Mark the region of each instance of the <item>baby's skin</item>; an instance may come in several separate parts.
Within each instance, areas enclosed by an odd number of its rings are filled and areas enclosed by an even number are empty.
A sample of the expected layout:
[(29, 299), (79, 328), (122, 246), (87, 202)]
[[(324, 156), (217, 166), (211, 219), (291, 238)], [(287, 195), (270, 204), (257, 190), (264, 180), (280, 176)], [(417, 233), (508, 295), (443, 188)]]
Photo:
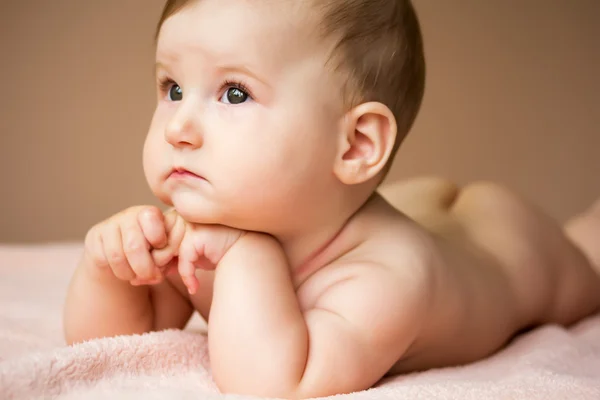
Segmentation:
[(289, 398), (318, 397), (367, 389), (388, 375), (472, 362), (492, 354), (523, 330), (544, 323), (570, 324), (597, 311), (600, 304), (600, 245), (600, 207), (595, 207), (561, 227), (513, 192), (492, 183), (477, 183), (461, 188), (438, 178), (415, 179), (375, 192), (390, 162), (398, 126), (390, 108), (375, 99), (348, 106), (341, 91), (347, 77), (330, 69), (333, 44), (317, 34), (320, 20), (308, 2), (221, 0), (192, 1), (165, 21), (158, 34), (156, 59), (157, 103), (144, 147), (144, 173), (154, 196), (172, 209), (164, 214), (155, 206), (137, 206), (126, 209), (91, 228), (86, 236), (85, 249), (68, 290), (64, 318), (66, 340), (69, 344), (100, 337), (141, 333), (172, 328), (182, 329), (196, 310), (207, 320), (211, 371), (222, 392)]
[[(600, 303), (600, 279), (597, 273), (600, 248), (595, 242), (600, 233), (600, 211), (597, 207), (569, 222), (564, 229), (506, 189), (492, 183), (477, 183), (461, 189), (441, 179), (424, 178), (393, 185), (371, 198), (322, 248), (305, 262), (290, 271), (282, 248), (272, 236), (213, 225), (188, 224), (172, 210), (163, 217), (155, 207), (135, 207), (90, 230), (83, 260), (71, 288), (67, 322), (72, 341), (99, 336), (138, 333), (169, 328), (183, 328), (194, 310), (207, 320), (212, 369), (218, 385), (227, 392), (303, 398), (367, 389), (387, 375), (467, 363), (486, 357), (504, 346), (516, 333), (543, 323), (571, 324), (598, 310)], [(122, 233), (135, 231), (158, 248), (136, 247), (127, 251), (127, 243), (109, 242), (111, 228), (120, 225)], [(127, 267), (127, 259), (132, 267), (158, 265), (166, 277), (132, 292), (130, 282), (137, 285), (152, 269)], [(74, 308), (84, 309), (94, 320), (82, 325)], [(91, 298), (94, 285), (106, 286), (103, 296)], [(110, 299), (129, 304), (116, 310)]]

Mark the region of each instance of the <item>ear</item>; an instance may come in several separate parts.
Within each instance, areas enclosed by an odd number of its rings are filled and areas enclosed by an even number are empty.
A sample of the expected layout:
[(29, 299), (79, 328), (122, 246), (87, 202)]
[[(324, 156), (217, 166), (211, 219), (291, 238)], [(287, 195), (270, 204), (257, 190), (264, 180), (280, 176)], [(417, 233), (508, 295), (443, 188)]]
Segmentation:
[(348, 185), (359, 184), (367, 181), (379, 174), (388, 162), (395, 140), (397, 131), (395, 117), (388, 107), (379, 102), (367, 102), (359, 105), (350, 110), (345, 116), (339, 134), (339, 143), (334, 168), (334, 173), (340, 181)]

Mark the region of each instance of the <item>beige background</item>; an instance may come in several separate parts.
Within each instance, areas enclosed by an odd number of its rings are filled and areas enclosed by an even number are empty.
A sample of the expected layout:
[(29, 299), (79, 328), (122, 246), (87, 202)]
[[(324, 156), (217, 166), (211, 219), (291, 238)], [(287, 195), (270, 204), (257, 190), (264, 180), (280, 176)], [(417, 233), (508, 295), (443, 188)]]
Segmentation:
[[(463, 183), (475, 179), (492, 179), (507, 183), (534, 200), (559, 220), (582, 208), (600, 193), (600, 109), (600, 23), (600, 0), (414, 0), (423, 26), (428, 62), (428, 84), (423, 108), (413, 131), (398, 156), (390, 179), (399, 179), (421, 174), (438, 173)], [(0, 0), (0, 179), (1, 185), (0, 242), (34, 242), (81, 239), (90, 225), (129, 205), (154, 202), (142, 174), (141, 149), (153, 108), (153, 30), (164, 0)]]

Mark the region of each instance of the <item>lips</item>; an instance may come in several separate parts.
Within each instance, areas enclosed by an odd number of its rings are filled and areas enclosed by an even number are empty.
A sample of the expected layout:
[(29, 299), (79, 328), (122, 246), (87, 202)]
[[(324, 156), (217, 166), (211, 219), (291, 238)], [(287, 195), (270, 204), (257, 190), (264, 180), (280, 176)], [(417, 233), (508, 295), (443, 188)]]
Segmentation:
[(205, 180), (205, 178), (193, 172), (181, 167), (175, 167), (177, 168), (173, 168), (169, 175), (169, 178), (178, 179), (178, 180), (189, 179)]

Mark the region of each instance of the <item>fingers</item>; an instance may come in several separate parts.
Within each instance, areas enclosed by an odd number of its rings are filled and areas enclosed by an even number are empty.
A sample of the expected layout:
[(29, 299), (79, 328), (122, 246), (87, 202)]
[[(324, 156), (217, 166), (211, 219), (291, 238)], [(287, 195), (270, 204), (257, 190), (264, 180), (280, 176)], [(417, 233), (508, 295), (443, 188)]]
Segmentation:
[[(158, 208), (151, 206), (136, 206), (123, 211), (95, 226), (86, 234), (85, 247), (85, 255), (90, 264), (97, 268), (104, 268), (118, 279), (128, 281), (134, 285), (161, 283), (164, 277), (151, 254), (151, 248), (166, 248), (169, 242), (165, 219), (162, 213)], [(175, 257), (171, 249), (168, 254), (163, 255), (162, 265), (166, 265)]]
[(195, 275), (196, 266), (195, 265), (199, 257), (199, 255), (192, 242), (188, 241), (184, 241), (181, 246), (179, 257), (178, 270), (182, 280), (188, 290), (189, 294), (194, 295), (197, 291), (199, 286), (199, 282)]
[(153, 285), (155, 285), (160, 283), (165, 279), (162, 275), (158, 277), (153, 279), (149, 279), (133, 278), (135, 279), (129, 281), (132, 286)]
[(206, 238), (207, 233), (203, 230), (197, 231), (172, 209), (164, 214), (157, 208), (150, 206), (130, 207), (91, 229), (86, 238), (86, 247), (89, 259), (96, 267), (104, 267), (120, 280), (127, 281), (133, 285), (151, 285), (161, 283), (167, 274), (178, 272), (189, 293), (194, 294), (198, 291), (200, 283), (195, 274), (196, 269), (214, 269), (215, 264), (206, 258), (205, 249), (212, 250), (212, 255), (223, 246)]
[(144, 237), (152, 248), (156, 249), (160, 249), (166, 246), (168, 242), (165, 224), (165, 219), (161, 211), (155, 207), (142, 210), (138, 215), (138, 222)]
[(155, 264), (161, 268), (164, 272), (166, 264), (170, 262), (173, 258), (178, 255), (180, 246), (186, 229), (184, 220), (174, 212), (167, 212), (164, 218), (167, 235), (167, 245), (159, 249), (153, 249), (151, 254)]
[(186, 230), (186, 223), (184, 219), (175, 212), (170, 212), (172, 213), (167, 214), (166, 219), (165, 226), (166, 224), (169, 240), (169, 245), (175, 248), (179, 248), (183, 240)]
[(145, 280), (154, 280), (162, 276), (159, 269), (155, 265), (150, 254), (150, 245), (145, 236), (138, 222), (138, 218), (128, 218), (121, 221), (121, 233), (124, 252), (128, 263), (138, 279)]
[(87, 234), (85, 240), (85, 252), (95, 267), (102, 269), (109, 269), (110, 267), (104, 251), (99, 227), (95, 225)]
[(164, 213), (164, 222), (167, 232), (171, 232), (171, 231), (179, 218), (177, 213), (175, 209), (171, 208)]
[(101, 238), (105, 257), (114, 275), (121, 280), (130, 280), (135, 279), (136, 275), (131, 268), (123, 250), (121, 230), (118, 224), (107, 224), (104, 228)]

